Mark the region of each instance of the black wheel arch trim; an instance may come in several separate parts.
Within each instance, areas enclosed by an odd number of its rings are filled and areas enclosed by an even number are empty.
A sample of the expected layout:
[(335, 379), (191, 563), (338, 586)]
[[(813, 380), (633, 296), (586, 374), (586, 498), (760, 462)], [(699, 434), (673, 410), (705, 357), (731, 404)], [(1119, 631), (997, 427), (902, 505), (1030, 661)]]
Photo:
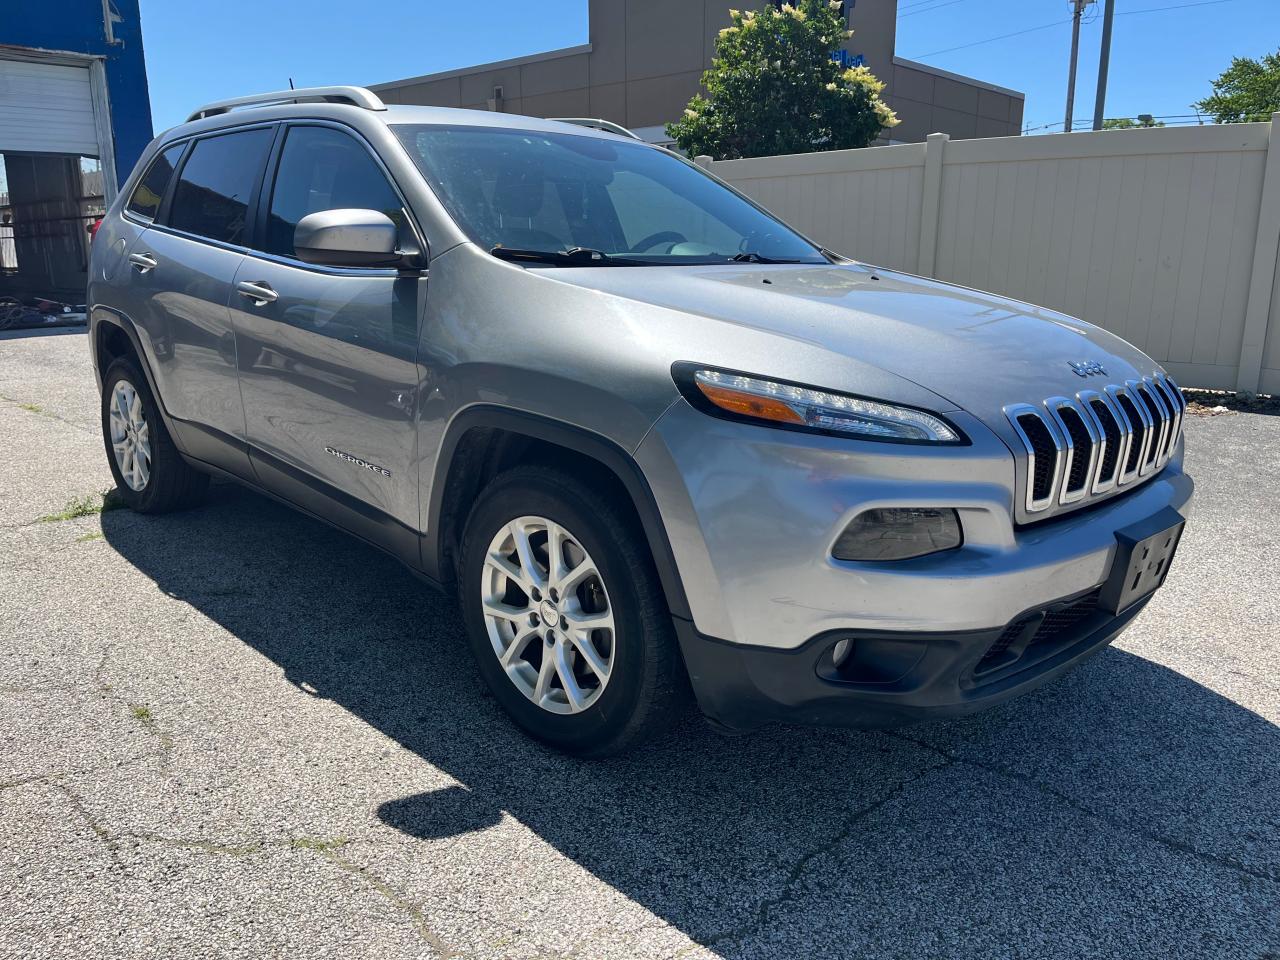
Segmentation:
[(135, 361), (147, 381), (147, 385), (170, 435), (178, 445), (181, 453), (187, 453), (178, 437), (179, 431), (175, 430), (175, 420), (167, 409), (135, 325), (129, 317), (113, 308), (96, 303), (90, 310), (89, 341), (94, 370), (100, 393), (103, 387), (102, 376), (105, 371), (101, 365), (100, 346), (103, 323), (112, 326), (124, 333), (132, 347)]
[(479, 428), (499, 429), (530, 438), (560, 445), (595, 461), (614, 475), (625, 489), (642, 527), (661, 582), (670, 613), (677, 618), (691, 620), (692, 616), (661, 513), (648, 482), (634, 457), (620, 445), (598, 433), (541, 415), (493, 404), (477, 404), (465, 408), (455, 415), (448, 426), (435, 463), (422, 548), (424, 573), (433, 580), (444, 581), (449, 578), (442, 576), (442, 516), (449, 475), (459, 444), (470, 431)]

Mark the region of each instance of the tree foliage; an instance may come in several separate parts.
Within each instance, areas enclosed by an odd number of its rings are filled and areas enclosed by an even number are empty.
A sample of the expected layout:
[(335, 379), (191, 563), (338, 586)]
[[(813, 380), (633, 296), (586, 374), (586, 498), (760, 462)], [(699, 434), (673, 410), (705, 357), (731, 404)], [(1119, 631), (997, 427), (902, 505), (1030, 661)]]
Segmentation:
[(831, 57), (849, 35), (837, 0), (799, 0), (758, 11), (731, 11), (731, 23), (716, 38), (716, 57), (701, 79), (707, 93), (694, 95), (681, 119), (667, 126), (668, 133), (690, 156), (703, 154), (728, 159), (864, 147), (875, 141), (881, 132), (899, 122), (880, 96), (885, 86), (865, 66), (846, 69)]
[(1103, 130), (1150, 128), (1161, 128), (1167, 125), (1162, 121), (1156, 121), (1151, 115), (1140, 115), (1136, 118), (1121, 118), (1107, 119), (1103, 121)]
[(1214, 94), (1194, 104), (1196, 108), (1213, 116), (1218, 123), (1253, 122), (1269, 120), (1272, 114), (1280, 110), (1280, 49), (1259, 59), (1245, 58), (1234, 58), (1231, 66), (1212, 83)]

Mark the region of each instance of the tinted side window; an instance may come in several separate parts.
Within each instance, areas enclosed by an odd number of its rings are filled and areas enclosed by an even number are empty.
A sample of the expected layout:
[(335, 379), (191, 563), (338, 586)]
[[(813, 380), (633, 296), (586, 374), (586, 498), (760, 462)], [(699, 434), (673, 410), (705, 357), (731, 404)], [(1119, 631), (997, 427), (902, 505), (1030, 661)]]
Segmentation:
[(177, 229), (224, 242), (239, 244), (244, 242), (248, 203), (271, 142), (273, 130), (261, 128), (216, 136), (197, 141), (183, 168), (176, 187), (169, 215), (169, 225)]
[(179, 144), (163, 151), (155, 158), (135, 189), (127, 205), (128, 210), (142, 217), (153, 220), (156, 216), (163, 197), (185, 144)]
[(313, 126), (299, 126), (289, 129), (281, 155), (272, 196), (264, 246), (266, 252), (291, 257), (295, 256), (294, 233), (298, 221), (310, 213), (343, 208), (371, 209), (384, 213), (396, 223), (404, 237), (407, 221), (400, 199), (366, 148), (350, 136), (332, 128)]

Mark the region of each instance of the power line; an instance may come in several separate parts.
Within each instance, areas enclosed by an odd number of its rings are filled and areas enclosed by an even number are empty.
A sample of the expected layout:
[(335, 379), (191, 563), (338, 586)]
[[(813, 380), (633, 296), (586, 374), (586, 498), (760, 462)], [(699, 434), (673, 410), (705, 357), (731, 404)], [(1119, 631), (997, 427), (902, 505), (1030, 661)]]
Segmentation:
[(918, 9), (905, 13), (899, 13), (898, 19), (902, 19), (919, 14), (930, 13), (945, 7), (953, 5), (963, 0), (944, 0), (935, 6), (924, 9)]
[[(1016, 37), (1038, 31), (1060, 26), (1072, 22), (1068, 18), (1014, 32), (980, 40), (950, 48), (912, 56), (908, 59), (922, 60), (926, 58)], [(1233, 2), (1238, 0), (1197, 0), (1195, 2), (1169, 6), (1130, 11), (1119, 11), (1114, 15), (1121, 16), (1145, 14)]]
[[(1199, 124), (1212, 125), (1203, 119), (1203, 115), (1190, 114), (1182, 115), (1152, 115), (1152, 120), (1166, 121), (1165, 126), (1195, 125)], [(1050, 121), (1024, 127), (1022, 131), (1023, 134), (1061, 127), (1061, 121)], [(1077, 127), (1088, 129), (1091, 124), (1091, 120), (1082, 119), (1073, 121), (1073, 129)], [(1114, 117), (1106, 120), (1123, 119), (1134, 119), (1131, 117)]]
[(1185, 3), (1176, 5), (1128, 11), (1117, 11), (1115, 16), (1123, 16), (1159, 12), (1232, 2), (1236, 0), (1197, 0), (1197, 2)]
[(1058, 20), (1053, 22), (1011, 33), (976, 41), (958, 46), (914, 56), (910, 59), (919, 59), (970, 48), (976, 46), (1024, 35), (1034, 32), (1060, 26), (1072, 20)]

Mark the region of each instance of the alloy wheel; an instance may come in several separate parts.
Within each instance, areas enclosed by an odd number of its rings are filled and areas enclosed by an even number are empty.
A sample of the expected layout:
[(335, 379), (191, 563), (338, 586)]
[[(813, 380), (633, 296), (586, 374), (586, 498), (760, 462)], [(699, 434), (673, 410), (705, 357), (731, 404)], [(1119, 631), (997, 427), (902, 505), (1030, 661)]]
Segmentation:
[(614, 662), (616, 629), (613, 609), (599, 569), (576, 536), (562, 526), (544, 517), (524, 516), (510, 521), (494, 535), (486, 554), (481, 586), (484, 621), (489, 640), (504, 672), (521, 693), (544, 710), (558, 714), (576, 714), (594, 705), (607, 685)]
[(141, 492), (148, 484), (151, 467), (151, 451), (149, 427), (146, 421), (141, 397), (133, 385), (127, 380), (121, 379), (114, 384), (110, 406), (109, 425), (112, 447), (117, 467), (125, 483), (135, 492)]

